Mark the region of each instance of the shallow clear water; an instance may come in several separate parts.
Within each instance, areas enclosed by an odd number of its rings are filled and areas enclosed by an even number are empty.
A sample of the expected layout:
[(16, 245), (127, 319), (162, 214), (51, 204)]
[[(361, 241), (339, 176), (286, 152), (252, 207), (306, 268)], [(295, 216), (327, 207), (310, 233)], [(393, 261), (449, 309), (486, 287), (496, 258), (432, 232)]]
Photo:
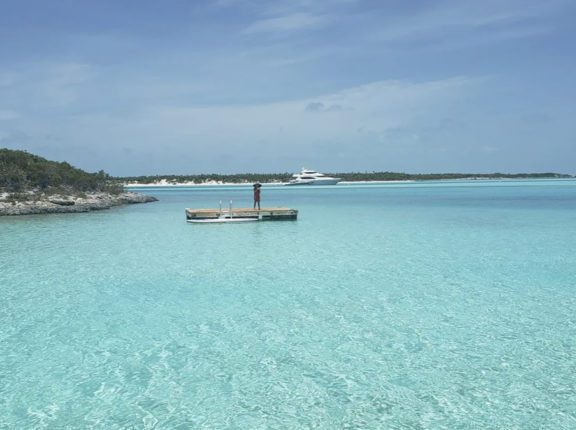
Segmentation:
[(558, 181), (463, 181), (292, 188), (265, 186), (262, 192), (263, 206), (288, 206), (301, 210), (298, 221), (208, 225), (186, 224), (184, 207), (215, 207), (232, 199), (235, 206), (251, 206), (251, 187), (213, 187), (146, 189), (161, 201), (86, 214), (0, 218), (0, 429), (54, 428), (137, 429), (301, 429), (576, 429), (576, 181)]

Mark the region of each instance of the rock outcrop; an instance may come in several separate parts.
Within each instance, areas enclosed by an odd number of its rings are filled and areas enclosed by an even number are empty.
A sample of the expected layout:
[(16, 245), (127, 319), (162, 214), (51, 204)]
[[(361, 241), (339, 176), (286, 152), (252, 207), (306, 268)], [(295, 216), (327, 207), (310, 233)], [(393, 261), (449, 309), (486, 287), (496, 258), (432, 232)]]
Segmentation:
[(87, 193), (81, 196), (49, 195), (51, 196), (29, 194), (25, 201), (11, 200), (9, 195), (5, 194), (0, 194), (0, 216), (43, 214), (56, 213), (69, 213), (84, 212), (108, 209), (115, 206), (130, 204), (153, 202), (158, 200), (154, 197), (132, 192), (125, 192), (118, 194), (113, 194), (99, 192), (95, 193)]

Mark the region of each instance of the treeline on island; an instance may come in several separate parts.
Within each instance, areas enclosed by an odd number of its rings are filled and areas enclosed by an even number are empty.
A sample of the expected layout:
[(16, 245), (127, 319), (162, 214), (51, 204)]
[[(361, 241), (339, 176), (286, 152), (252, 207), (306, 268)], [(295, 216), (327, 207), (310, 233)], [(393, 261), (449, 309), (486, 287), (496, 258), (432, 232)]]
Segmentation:
[(123, 186), (102, 170), (96, 173), (88, 173), (72, 166), (66, 162), (55, 162), (24, 151), (4, 149), (0, 149), (0, 190), (11, 193), (20, 193), (31, 190), (40, 191), (46, 193), (61, 193), (104, 192), (116, 194), (123, 192)]
[[(552, 173), (519, 173), (515, 174), (495, 173), (486, 174), (460, 173), (416, 174), (393, 172), (356, 172), (354, 173), (325, 173), (329, 176), (339, 177), (344, 181), (388, 181), (411, 180), (415, 181), (424, 180), (445, 180), (468, 179), (535, 179), (558, 178), (571, 178), (571, 175)], [(118, 181), (126, 183), (152, 184), (161, 182), (174, 183), (193, 183), (197, 184), (208, 183), (252, 183), (256, 182), (267, 183), (278, 183), (287, 182), (292, 178), (292, 173), (267, 173), (263, 174), (243, 173), (241, 174), (208, 174), (186, 175), (162, 175), (146, 176), (116, 177)]]
[(535, 179), (558, 178), (571, 178), (571, 175), (554, 173), (519, 173), (515, 174), (501, 173), (490, 173), (486, 174), (472, 173), (439, 173), (413, 174), (393, 172), (372, 172), (370, 173), (337, 173), (329, 176), (336, 176), (345, 181), (384, 181), (407, 180), (445, 180), (468, 179)]

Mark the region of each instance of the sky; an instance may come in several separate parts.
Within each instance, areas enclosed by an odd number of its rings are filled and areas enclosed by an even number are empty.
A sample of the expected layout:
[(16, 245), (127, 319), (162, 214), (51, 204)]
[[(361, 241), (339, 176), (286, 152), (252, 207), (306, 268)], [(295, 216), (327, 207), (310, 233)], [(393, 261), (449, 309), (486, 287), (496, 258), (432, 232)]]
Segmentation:
[(23, 150), (57, 161), (64, 161), (90, 172), (104, 170), (114, 176), (217, 173), (268, 173), (297, 172), (304, 166), (328, 173), (386, 171), (414, 173), (554, 172), (576, 174), (576, 3), (572, 0), (88, 0), (0, 0), (0, 147)]

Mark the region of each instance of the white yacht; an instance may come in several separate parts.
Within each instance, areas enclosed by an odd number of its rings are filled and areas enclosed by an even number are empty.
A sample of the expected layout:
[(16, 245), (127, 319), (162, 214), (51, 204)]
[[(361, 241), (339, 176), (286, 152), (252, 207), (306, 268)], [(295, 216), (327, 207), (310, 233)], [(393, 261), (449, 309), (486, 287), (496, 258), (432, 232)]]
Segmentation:
[(339, 178), (331, 177), (310, 169), (303, 168), (300, 173), (293, 174), (291, 180), (285, 185), (335, 185), (342, 180)]

